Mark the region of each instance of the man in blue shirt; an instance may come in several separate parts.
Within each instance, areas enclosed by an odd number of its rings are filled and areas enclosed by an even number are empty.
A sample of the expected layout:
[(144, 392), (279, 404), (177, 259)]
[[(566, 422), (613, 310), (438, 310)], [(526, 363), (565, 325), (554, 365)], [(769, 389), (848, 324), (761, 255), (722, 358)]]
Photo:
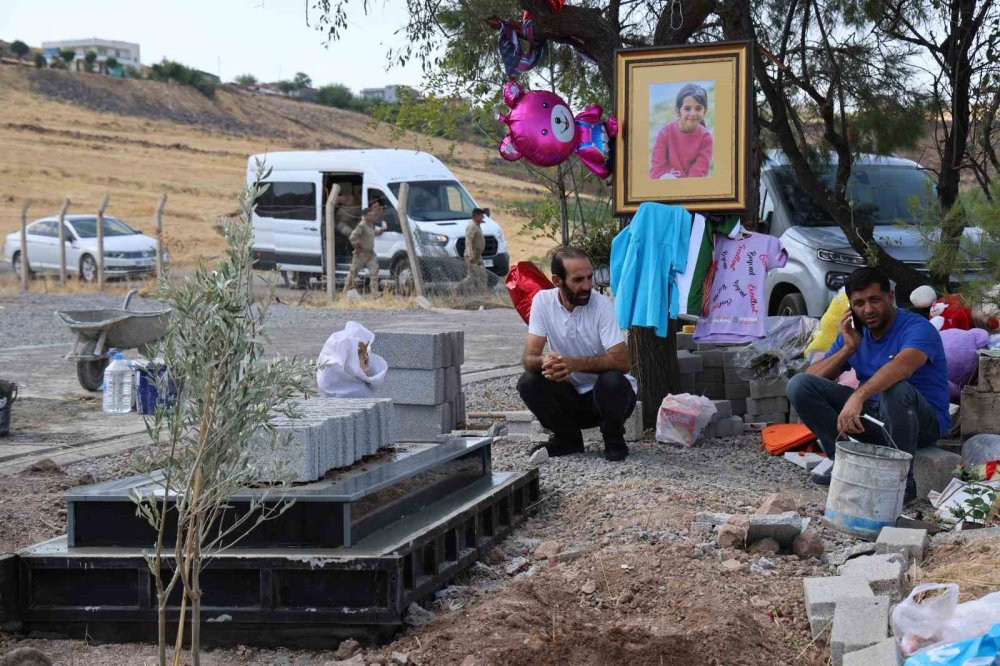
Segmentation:
[[(917, 448), (930, 446), (951, 429), (946, 360), (940, 335), (926, 319), (910, 312), (897, 309), (889, 279), (878, 269), (866, 267), (851, 272), (844, 284), (851, 307), (841, 320), (840, 333), (824, 358), (812, 364), (805, 373), (794, 376), (787, 387), (788, 398), (805, 425), (815, 434), (830, 458), (834, 457), (836, 440), (844, 433), (862, 441), (885, 446), (895, 446), (913, 455)], [(835, 379), (848, 368), (854, 369), (861, 384), (856, 390), (837, 384)], [(916, 487), (911, 464), (904, 499), (907, 504), (916, 498)], [(860, 417), (867, 414), (883, 422), (892, 442), (887, 440), (880, 426)], [(830, 477), (814, 477), (817, 483), (829, 485)]]

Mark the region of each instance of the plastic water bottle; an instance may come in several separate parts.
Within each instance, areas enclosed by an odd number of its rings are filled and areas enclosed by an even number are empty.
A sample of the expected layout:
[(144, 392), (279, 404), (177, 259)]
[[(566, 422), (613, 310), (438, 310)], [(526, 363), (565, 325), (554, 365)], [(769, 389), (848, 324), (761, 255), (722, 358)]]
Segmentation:
[(121, 353), (114, 353), (112, 361), (106, 369), (104, 374), (103, 391), (103, 411), (107, 413), (114, 413), (121, 414), (130, 412), (132, 408), (133, 374), (128, 364)]

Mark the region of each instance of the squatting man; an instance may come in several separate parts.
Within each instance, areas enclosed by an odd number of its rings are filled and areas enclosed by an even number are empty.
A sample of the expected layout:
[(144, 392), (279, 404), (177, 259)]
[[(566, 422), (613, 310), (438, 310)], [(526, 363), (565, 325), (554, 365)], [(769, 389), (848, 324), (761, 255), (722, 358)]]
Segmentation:
[[(532, 302), (522, 363), (525, 371), (519, 379), (517, 387), (522, 400), (543, 426), (554, 433), (549, 440), (532, 451), (545, 448), (551, 457), (584, 452), (581, 429), (599, 426), (603, 437), (605, 458), (610, 461), (623, 461), (629, 452), (624, 438), (624, 424), (636, 406), (636, 381), (629, 373), (630, 365), (627, 349), (610, 300), (593, 289), (593, 269), (587, 254), (578, 248), (564, 246), (552, 257), (551, 270), (556, 288), (538, 292)], [(543, 352), (547, 343), (550, 351)]]
[[(912, 455), (919, 448), (930, 446), (951, 429), (946, 361), (941, 337), (931, 323), (919, 315), (897, 308), (889, 280), (878, 268), (858, 268), (846, 278), (845, 288), (851, 308), (841, 318), (839, 334), (826, 355), (808, 368), (806, 373), (794, 376), (787, 385), (788, 398), (805, 425), (816, 435), (829, 458), (834, 459), (836, 441), (844, 434), (880, 446), (894, 446)], [(861, 384), (855, 389), (835, 383), (838, 376), (853, 367)], [(903, 503), (909, 503), (916, 499), (916, 486), (911, 463)], [(887, 439), (881, 427), (862, 417), (864, 413), (884, 423), (891, 442)], [(814, 476), (812, 480), (823, 485), (830, 484), (830, 476)]]

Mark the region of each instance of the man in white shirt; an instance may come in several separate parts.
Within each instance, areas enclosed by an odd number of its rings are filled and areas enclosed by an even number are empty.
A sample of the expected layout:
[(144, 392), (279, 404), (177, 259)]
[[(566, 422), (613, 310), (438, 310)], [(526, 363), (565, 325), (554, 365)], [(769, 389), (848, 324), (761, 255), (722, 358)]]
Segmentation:
[[(551, 267), (556, 288), (538, 292), (533, 299), (529, 319), (529, 328), (522, 360), (525, 371), (518, 382), (518, 391), (523, 401), (544, 427), (555, 433), (547, 443), (533, 449), (546, 448), (551, 457), (584, 452), (581, 429), (600, 426), (605, 446), (605, 458), (610, 461), (623, 461), (629, 452), (624, 439), (624, 423), (634, 410), (636, 402), (636, 383), (631, 374), (628, 352), (610, 300), (593, 290), (593, 269), (585, 251), (572, 247), (563, 247), (553, 257)], [(549, 353), (543, 353), (548, 343)]]

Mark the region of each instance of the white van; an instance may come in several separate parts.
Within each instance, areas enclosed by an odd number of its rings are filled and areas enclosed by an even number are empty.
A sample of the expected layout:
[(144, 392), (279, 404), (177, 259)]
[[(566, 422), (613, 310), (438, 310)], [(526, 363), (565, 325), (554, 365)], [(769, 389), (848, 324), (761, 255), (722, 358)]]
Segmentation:
[[(436, 263), (444, 269), (432, 274), (458, 280), (463, 277), (460, 259), (464, 254), (465, 231), (473, 209), (479, 206), (452, 173), (432, 154), (410, 150), (373, 149), (369, 150), (333, 150), (267, 153), (249, 157), (246, 184), (253, 185), (259, 159), (271, 173), (263, 181), (271, 184), (258, 200), (253, 220), (255, 267), (262, 270), (278, 270), (294, 273), (299, 286), (306, 286), (312, 276), (318, 278), (325, 273), (325, 227), (323, 219), (327, 195), (336, 183), (344, 200), (344, 212), (357, 211), (379, 199), (384, 204), (386, 232), (376, 237), (375, 248), (382, 276), (405, 280), (408, 263), (397, 210), (400, 184), (406, 182), (410, 184), (407, 214), (426, 273)], [(502, 277), (509, 270), (509, 255), (502, 229), (487, 213), (482, 228), (486, 241), (483, 266)], [(347, 239), (339, 230), (335, 239), (338, 281), (345, 280), (352, 253)]]

